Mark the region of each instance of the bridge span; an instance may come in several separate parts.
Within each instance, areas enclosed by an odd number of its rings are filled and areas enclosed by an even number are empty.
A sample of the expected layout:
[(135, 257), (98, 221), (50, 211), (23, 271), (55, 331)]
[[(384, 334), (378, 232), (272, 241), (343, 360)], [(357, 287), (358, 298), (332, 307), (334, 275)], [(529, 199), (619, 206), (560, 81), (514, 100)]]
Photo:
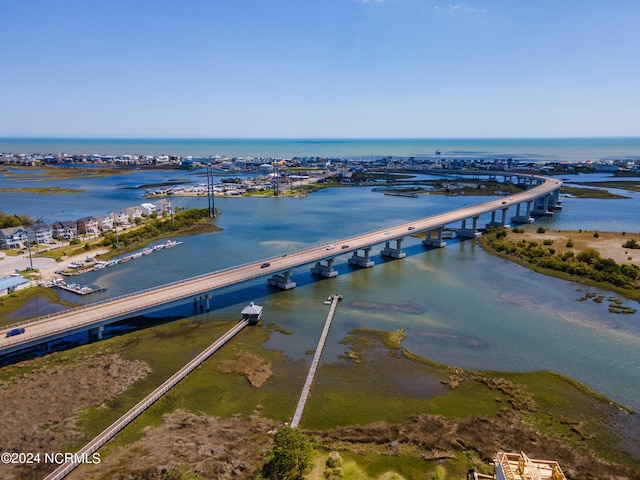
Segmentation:
[[(40, 317), (12, 325), (0, 331), (0, 356), (87, 330), (95, 339), (100, 339), (103, 326), (156, 306), (184, 299), (201, 297), (206, 300), (208, 306), (211, 291), (267, 275), (270, 284), (283, 289), (294, 288), (296, 284), (290, 278), (293, 268), (316, 262), (311, 272), (328, 278), (338, 274), (331, 266), (337, 256), (352, 253), (348, 263), (368, 268), (375, 264), (368, 255), (375, 244), (386, 244), (380, 254), (394, 258), (404, 258), (400, 244), (406, 236), (426, 232), (425, 246), (445, 247), (442, 234), (446, 225), (461, 221), (462, 225), (456, 235), (471, 238), (481, 235), (477, 221), (481, 215), (491, 213), (492, 219), (488, 225), (507, 225), (506, 215), (509, 208), (515, 205), (516, 213), (510, 220), (515, 223), (531, 223), (534, 216), (551, 215), (555, 209), (560, 209), (559, 192), (562, 182), (554, 178), (530, 175), (517, 175), (509, 172), (509, 178), (516, 177), (518, 182), (529, 186), (527, 190), (502, 198), (351, 237), (336, 240), (330, 245), (325, 244), (198, 276)], [(6, 333), (19, 326), (26, 330), (22, 334), (6, 337)], [(504, 175), (500, 172), (486, 172), (485, 175)]]

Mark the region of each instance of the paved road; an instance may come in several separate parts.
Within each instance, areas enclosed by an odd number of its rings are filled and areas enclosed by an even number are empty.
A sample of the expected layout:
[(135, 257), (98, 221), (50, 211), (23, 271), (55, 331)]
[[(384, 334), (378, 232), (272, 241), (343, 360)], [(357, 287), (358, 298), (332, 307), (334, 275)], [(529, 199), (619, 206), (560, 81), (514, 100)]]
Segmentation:
[[(121, 318), (146, 309), (181, 299), (190, 298), (227, 286), (259, 277), (288, 271), (296, 267), (326, 259), (422, 231), (426, 231), (541, 197), (560, 188), (561, 182), (553, 178), (536, 176), (542, 183), (533, 188), (514, 195), (472, 206), (348, 238), (334, 240), (334, 249), (327, 249), (327, 245), (319, 245), (277, 257), (270, 258), (173, 283), (46, 316), (36, 318), (22, 324), (26, 332), (12, 337), (4, 338), (8, 329), (0, 330), (0, 355), (18, 350), (27, 346), (58, 338), (67, 334)], [(261, 267), (268, 262), (268, 267)]]

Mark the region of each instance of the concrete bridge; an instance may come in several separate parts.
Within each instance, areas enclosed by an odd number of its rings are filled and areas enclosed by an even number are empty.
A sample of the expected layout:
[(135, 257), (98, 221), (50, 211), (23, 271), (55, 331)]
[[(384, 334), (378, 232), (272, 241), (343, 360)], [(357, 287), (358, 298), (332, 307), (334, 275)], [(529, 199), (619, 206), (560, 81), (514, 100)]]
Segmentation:
[[(338, 272), (331, 266), (338, 255), (351, 254), (348, 263), (369, 268), (375, 264), (369, 255), (374, 245), (384, 244), (381, 255), (393, 258), (402, 258), (406, 255), (402, 250), (402, 241), (407, 236), (422, 232), (427, 235), (423, 242), (424, 246), (445, 247), (443, 232), (446, 226), (461, 222), (457, 235), (464, 238), (473, 238), (481, 235), (478, 221), (481, 215), (491, 213), (491, 220), (487, 225), (507, 225), (507, 209), (515, 207), (515, 214), (510, 221), (516, 223), (532, 223), (535, 216), (552, 215), (553, 211), (560, 208), (559, 193), (562, 182), (549, 177), (488, 172), (483, 175), (503, 176), (527, 185), (528, 189), (513, 195), (472, 206), (355, 236), (336, 240), (330, 245), (325, 244), (198, 276), (126, 295), (36, 318), (10, 326), (0, 331), (0, 356), (80, 332), (88, 331), (92, 339), (100, 339), (104, 325), (118, 321), (150, 308), (179, 300), (193, 298), (194, 304), (209, 310), (209, 301), (214, 290), (256, 278), (266, 276), (268, 283), (282, 289), (294, 288), (296, 284), (291, 279), (292, 269), (307, 264), (315, 264), (310, 271), (314, 274), (327, 277), (337, 276)], [(22, 334), (6, 337), (6, 333), (18, 326), (26, 330)]]

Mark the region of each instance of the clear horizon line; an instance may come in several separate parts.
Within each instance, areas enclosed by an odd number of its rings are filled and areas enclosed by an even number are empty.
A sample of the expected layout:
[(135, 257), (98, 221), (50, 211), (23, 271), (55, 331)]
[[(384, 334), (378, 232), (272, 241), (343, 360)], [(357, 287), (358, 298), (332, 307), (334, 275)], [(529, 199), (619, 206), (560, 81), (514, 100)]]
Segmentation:
[(0, 140), (231, 140), (235, 141), (250, 140), (259, 140), (263, 141), (268, 140), (280, 141), (285, 140), (313, 140), (317, 141), (328, 140), (342, 140), (346, 141), (361, 140), (390, 140), (394, 141), (401, 140), (513, 140), (536, 139), (623, 139), (640, 138), (640, 135), (600, 136), (590, 136), (508, 136), (504, 137), (484, 136), (480, 137), (466, 136), (422, 137), (350, 137), (346, 136), (342, 137), (329, 137), (297, 136), (289, 137), (285, 136), (281, 137), (272, 136), (268, 137), (257, 136), (202, 137), (178, 136), (174, 137), (170, 136), (139, 136), (141, 137), (127, 136), (120, 137), (114, 136), (1, 136)]

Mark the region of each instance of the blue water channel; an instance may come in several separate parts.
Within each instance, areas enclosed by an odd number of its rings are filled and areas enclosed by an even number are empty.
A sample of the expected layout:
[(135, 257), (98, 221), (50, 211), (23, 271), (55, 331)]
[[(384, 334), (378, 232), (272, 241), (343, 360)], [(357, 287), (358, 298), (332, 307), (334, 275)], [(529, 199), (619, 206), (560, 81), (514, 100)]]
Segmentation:
[[(327, 340), (323, 361), (337, 361), (346, 348), (338, 342), (357, 326), (386, 330), (404, 329), (408, 335), (403, 345), (413, 352), (436, 361), (465, 368), (510, 371), (552, 370), (580, 381), (631, 408), (640, 411), (640, 313), (623, 315), (608, 313), (608, 302), (578, 301), (588, 291), (610, 297), (611, 293), (544, 276), (482, 251), (473, 241), (448, 240), (446, 249), (425, 249), (418, 239), (407, 237), (402, 245), (408, 255), (402, 260), (383, 260), (378, 254), (382, 246), (373, 249), (376, 266), (367, 270), (347, 265), (348, 255), (337, 252), (338, 277), (320, 280), (309, 273), (309, 265), (292, 272), (298, 288), (281, 292), (267, 286), (265, 277), (214, 293), (211, 312), (195, 311), (191, 299), (157, 310), (156, 316), (170, 314), (211, 321), (226, 321), (238, 318), (239, 312), (250, 300), (264, 306), (264, 322), (275, 322), (293, 335), (274, 334), (266, 346), (281, 350), (293, 359), (311, 359), (306, 352), (315, 348), (328, 309), (322, 301), (335, 292), (343, 295)], [(252, 261), (256, 261), (317, 244), (337, 243), (338, 239), (492, 199), (487, 197), (423, 195), (413, 198), (389, 196), (364, 188), (329, 188), (302, 198), (215, 198), (221, 216), (216, 221), (223, 231), (181, 238), (184, 244), (105, 269), (82, 275), (81, 282), (107, 289), (83, 298), (64, 293), (71, 301), (95, 301)], [(199, 180), (192, 172), (135, 172), (105, 179), (57, 182), (59, 186), (85, 185), (87, 194), (55, 195), (12, 194), (3, 196), (3, 210), (50, 218), (63, 212), (73, 218), (100, 213), (143, 202), (140, 191), (129, 187), (184, 177)], [(563, 197), (564, 210), (527, 228), (535, 228), (541, 224), (553, 229), (593, 229), (631, 232), (640, 229), (639, 195), (630, 193), (625, 200), (594, 200)], [(207, 207), (207, 198), (190, 198), (190, 206)], [(640, 310), (638, 302), (624, 301), (627, 306)]]

